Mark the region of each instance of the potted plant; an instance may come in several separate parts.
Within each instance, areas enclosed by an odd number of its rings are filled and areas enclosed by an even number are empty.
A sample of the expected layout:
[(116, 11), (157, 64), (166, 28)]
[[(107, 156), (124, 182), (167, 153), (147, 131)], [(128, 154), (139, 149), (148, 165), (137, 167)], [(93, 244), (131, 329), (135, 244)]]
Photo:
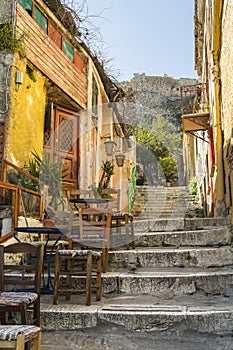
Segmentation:
[(44, 220), (47, 221), (47, 227), (51, 227), (53, 224), (51, 221), (51, 212), (49, 213), (47, 209), (49, 207), (54, 209), (55, 211), (59, 209), (64, 210), (65, 200), (63, 193), (62, 182), (67, 175), (67, 169), (64, 169), (62, 162), (54, 162), (50, 161), (48, 154), (44, 153), (42, 159), (35, 150), (32, 154), (34, 158), (25, 166), (29, 173), (33, 172), (33, 175), (38, 177), (40, 181), (40, 188), (43, 193), (45, 206), (44, 204)]

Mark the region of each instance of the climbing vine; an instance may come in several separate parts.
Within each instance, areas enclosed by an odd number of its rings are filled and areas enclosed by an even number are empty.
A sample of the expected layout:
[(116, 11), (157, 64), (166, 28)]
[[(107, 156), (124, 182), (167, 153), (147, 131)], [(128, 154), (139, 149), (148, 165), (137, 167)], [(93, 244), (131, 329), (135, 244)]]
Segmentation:
[(19, 37), (16, 37), (14, 33), (13, 32), (12, 27), (10, 23), (5, 23), (0, 26), (0, 51), (7, 49), (13, 52), (19, 52), (23, 57), (25, 54), (25, 39), (27, 35), (24, 31)]

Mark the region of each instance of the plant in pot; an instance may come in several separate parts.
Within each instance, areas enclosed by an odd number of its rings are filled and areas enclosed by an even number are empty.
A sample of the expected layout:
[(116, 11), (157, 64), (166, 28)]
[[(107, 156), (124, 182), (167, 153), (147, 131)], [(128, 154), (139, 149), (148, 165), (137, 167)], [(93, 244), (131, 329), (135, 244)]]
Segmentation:
[(66, 204), (65, 198), (63, 195), (62, 181), (64, 180), (67, 175), (67, 170), (69, 169), (64, 169), (64, 166), (62, 162), (52, 162), (49, 158), (48, 154), (44, 153), (42, 158), (35, 150), (32, 154), (34, 158), (26, 165), (27, 169), (30, 174), (33, 170), (33, 174), (38, 176), (40, 181), (40, 188), (43, 193), (44, 199), (44, 216), (43, 220), (44, 222), (44, 226), (50, 227), (53, 225), (53, 221), (51, 221), (53, 216), (53, 211), (60, 210), (64, 210), (65, 202)]

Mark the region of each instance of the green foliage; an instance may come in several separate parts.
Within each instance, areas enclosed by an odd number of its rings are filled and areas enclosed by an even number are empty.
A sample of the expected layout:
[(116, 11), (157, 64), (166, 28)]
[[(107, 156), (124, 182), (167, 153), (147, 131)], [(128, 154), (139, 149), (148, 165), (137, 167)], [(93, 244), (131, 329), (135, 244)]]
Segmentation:
[(49, 205), (53, 207), (56, 211), (60, 204), (64, 203), (62, 186), (62, 182), (67, 175), (66, 171), (69, 169), (63, 169), (63, 163), (61, 162), (55, 163), (50, 161), (48, 154), (43, 153), (43, 160), (35, 150), (32, 154), (34, 158), (31, 160), (24, 166), (27, 171), (32, 175), (39, 178), (42, 185), (48, 186), (48, 193), (51, 198)]
[(32, 69), (27, 65), (26, 68), (26, 73), (29, 78), (34, 82), (38, 81), (37, 80), (34, 70)]
[(114, 166), (111, 161), (105, 161), (102, 166), (101, 168), (103, 172), (99, 183), (99, 195), (102, 191), (101, 190), (108, 188), (108, 187), (111, 177), (114, 173)]
[(24, 32), (17, 38), (13, 32), (12, 27), (10, 23), (6, 23), (0, 26), (0, 51), (7, 49), (13, 52), (19, 52), (23, 57), (25, 54), (25, 43), (26, 33)]
[(188, 185), (188, 189), (190, 194), (194, 196), (196, 196), (198, 194), (197, 191), (197, 182), (196, 177), (192, 177)]
[(177, 164), (176, 160), (175, 160), (170, 156), (166, 156), (168, 157), (160, 157), (159, 160), (159, 164), (161, 165), (166, 181), (172, 181), (176, 179), (177, 175)]

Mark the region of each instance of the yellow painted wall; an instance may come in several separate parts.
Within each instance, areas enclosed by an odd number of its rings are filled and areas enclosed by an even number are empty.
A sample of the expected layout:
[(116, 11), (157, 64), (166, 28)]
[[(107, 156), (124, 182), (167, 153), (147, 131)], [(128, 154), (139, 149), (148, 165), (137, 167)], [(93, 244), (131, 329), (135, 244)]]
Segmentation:
[[(30, 153), (34, 150), (41, 154), (43, 147), (44, 120), (46, 97), (46, 86), (45, 88), (46, 79), (39, 71), (35, 70), (33, 71), (34, 81), (26, 74), (27, 59), (21, 59), (17, 56), (15, 56), (15, 63), (13, 70), (11, 92), (12, 106), (10, 114), (10, 121), (8, 139), (8, 146), (7, 159), (12, 162), (20, 166), (21, 166), (28, 160)], [(23, 72), (23, 83), (16, 87), (15, 79), (16, 71), (19, 70)]]

